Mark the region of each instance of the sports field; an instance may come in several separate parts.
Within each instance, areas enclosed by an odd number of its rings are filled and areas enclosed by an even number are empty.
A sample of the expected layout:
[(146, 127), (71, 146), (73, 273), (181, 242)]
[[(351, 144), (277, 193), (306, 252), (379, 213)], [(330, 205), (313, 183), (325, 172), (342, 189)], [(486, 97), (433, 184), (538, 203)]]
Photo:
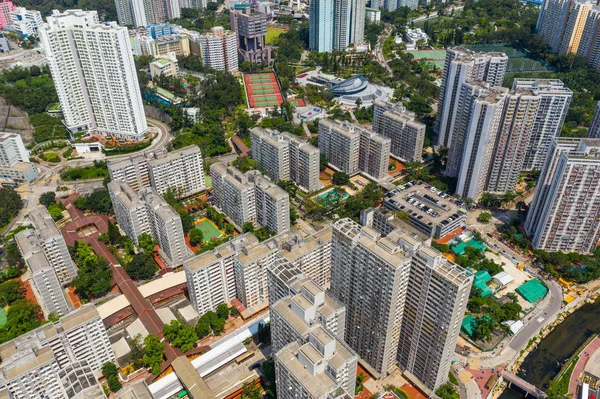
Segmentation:
[(210, 220), (204, 217), (200, 219), (196, 222), (194, 227), (202, 232), (203, 236), (203, 240), (207, 243), (210, 242), (213, 237), (218, 238), (223, 237), (224, 233), (220, 231), (214, 223)]
[(277, 28), (269, 27), (267, 27), (266, 42), (266, 43), (270, 45), (274, 42), (276, 38), (280, 36), (281, 34), (286, 32), (286, 30)]
[(245, 88), (249, 104), (249, 108), (266, 108), (279, 106), (283, 101), (283, 97), (280, 91), (275, 74), (271, 72), (269, 73), (263, 73), (245, 74), (244, 77)]
[(507, 72), (524, 72), (543, 71), (548, 70), (543, 64), (538, 61), (528, 58), (527, 54), (524, 52), (511, 46), (499, 44), (500, 45), (478, 45), (466, 46), (476, 51), (489, 52), (504, 52), (509, 58)]

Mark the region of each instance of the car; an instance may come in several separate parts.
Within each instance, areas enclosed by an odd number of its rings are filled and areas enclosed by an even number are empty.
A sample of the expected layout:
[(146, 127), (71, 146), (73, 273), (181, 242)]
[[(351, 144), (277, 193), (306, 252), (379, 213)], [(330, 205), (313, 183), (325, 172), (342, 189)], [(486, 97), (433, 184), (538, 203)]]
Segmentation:
[(253, 365), (250, 367), (250, 371), (251, 370), (259, 369), (261, 366), (261, 364), (260, 363), (257, 363)]

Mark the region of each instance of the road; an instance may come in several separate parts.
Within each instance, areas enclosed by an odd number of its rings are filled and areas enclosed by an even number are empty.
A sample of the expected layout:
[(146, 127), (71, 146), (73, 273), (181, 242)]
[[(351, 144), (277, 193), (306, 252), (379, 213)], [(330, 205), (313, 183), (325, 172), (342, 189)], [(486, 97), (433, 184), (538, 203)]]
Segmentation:
[(384, 57), (382, 47), (383, 43), (391, 33), (391, 26), (386, 26), (383, 33), (378, 37), (378, 41), (375, 50), (375, 55), (379, 63), (386, 68), (387, 72), (388, 71), (391, 75), (392, 71)]

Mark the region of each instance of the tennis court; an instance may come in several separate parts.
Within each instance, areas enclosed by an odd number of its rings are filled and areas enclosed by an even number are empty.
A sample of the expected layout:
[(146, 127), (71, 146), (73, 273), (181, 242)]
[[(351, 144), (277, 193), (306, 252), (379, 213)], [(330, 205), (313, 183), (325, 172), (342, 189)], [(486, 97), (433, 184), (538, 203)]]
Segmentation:
[(249, 108), (262, 108), (279, 106), (284, 100), (278, 84), (277, 79), (274, 73), (270, 72), (271, 73), (262, 73), (244, 74), (244, 84), (247, 95)]
[(222, 237), (225, 234), (219, 230), (216, 225), (212, 221), (205, 217), (200, 219), (196, 222), (194, 227), (202, 232), (203, 236), (203, 240), (207, 243), (211, 241), (213, 237), (218, 238)]

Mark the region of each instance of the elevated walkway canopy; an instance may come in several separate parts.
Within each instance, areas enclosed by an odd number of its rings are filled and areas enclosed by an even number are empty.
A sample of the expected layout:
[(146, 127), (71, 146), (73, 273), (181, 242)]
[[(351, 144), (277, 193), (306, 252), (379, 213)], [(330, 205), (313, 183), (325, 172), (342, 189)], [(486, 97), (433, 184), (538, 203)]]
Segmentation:
[(194, 399), (217, 399), (202, 378), (193, 366), (186, 356), (180, 356), (173, 361), (172, 364), (173, 368), (179, 379), (187, 391), (190, 397)]

